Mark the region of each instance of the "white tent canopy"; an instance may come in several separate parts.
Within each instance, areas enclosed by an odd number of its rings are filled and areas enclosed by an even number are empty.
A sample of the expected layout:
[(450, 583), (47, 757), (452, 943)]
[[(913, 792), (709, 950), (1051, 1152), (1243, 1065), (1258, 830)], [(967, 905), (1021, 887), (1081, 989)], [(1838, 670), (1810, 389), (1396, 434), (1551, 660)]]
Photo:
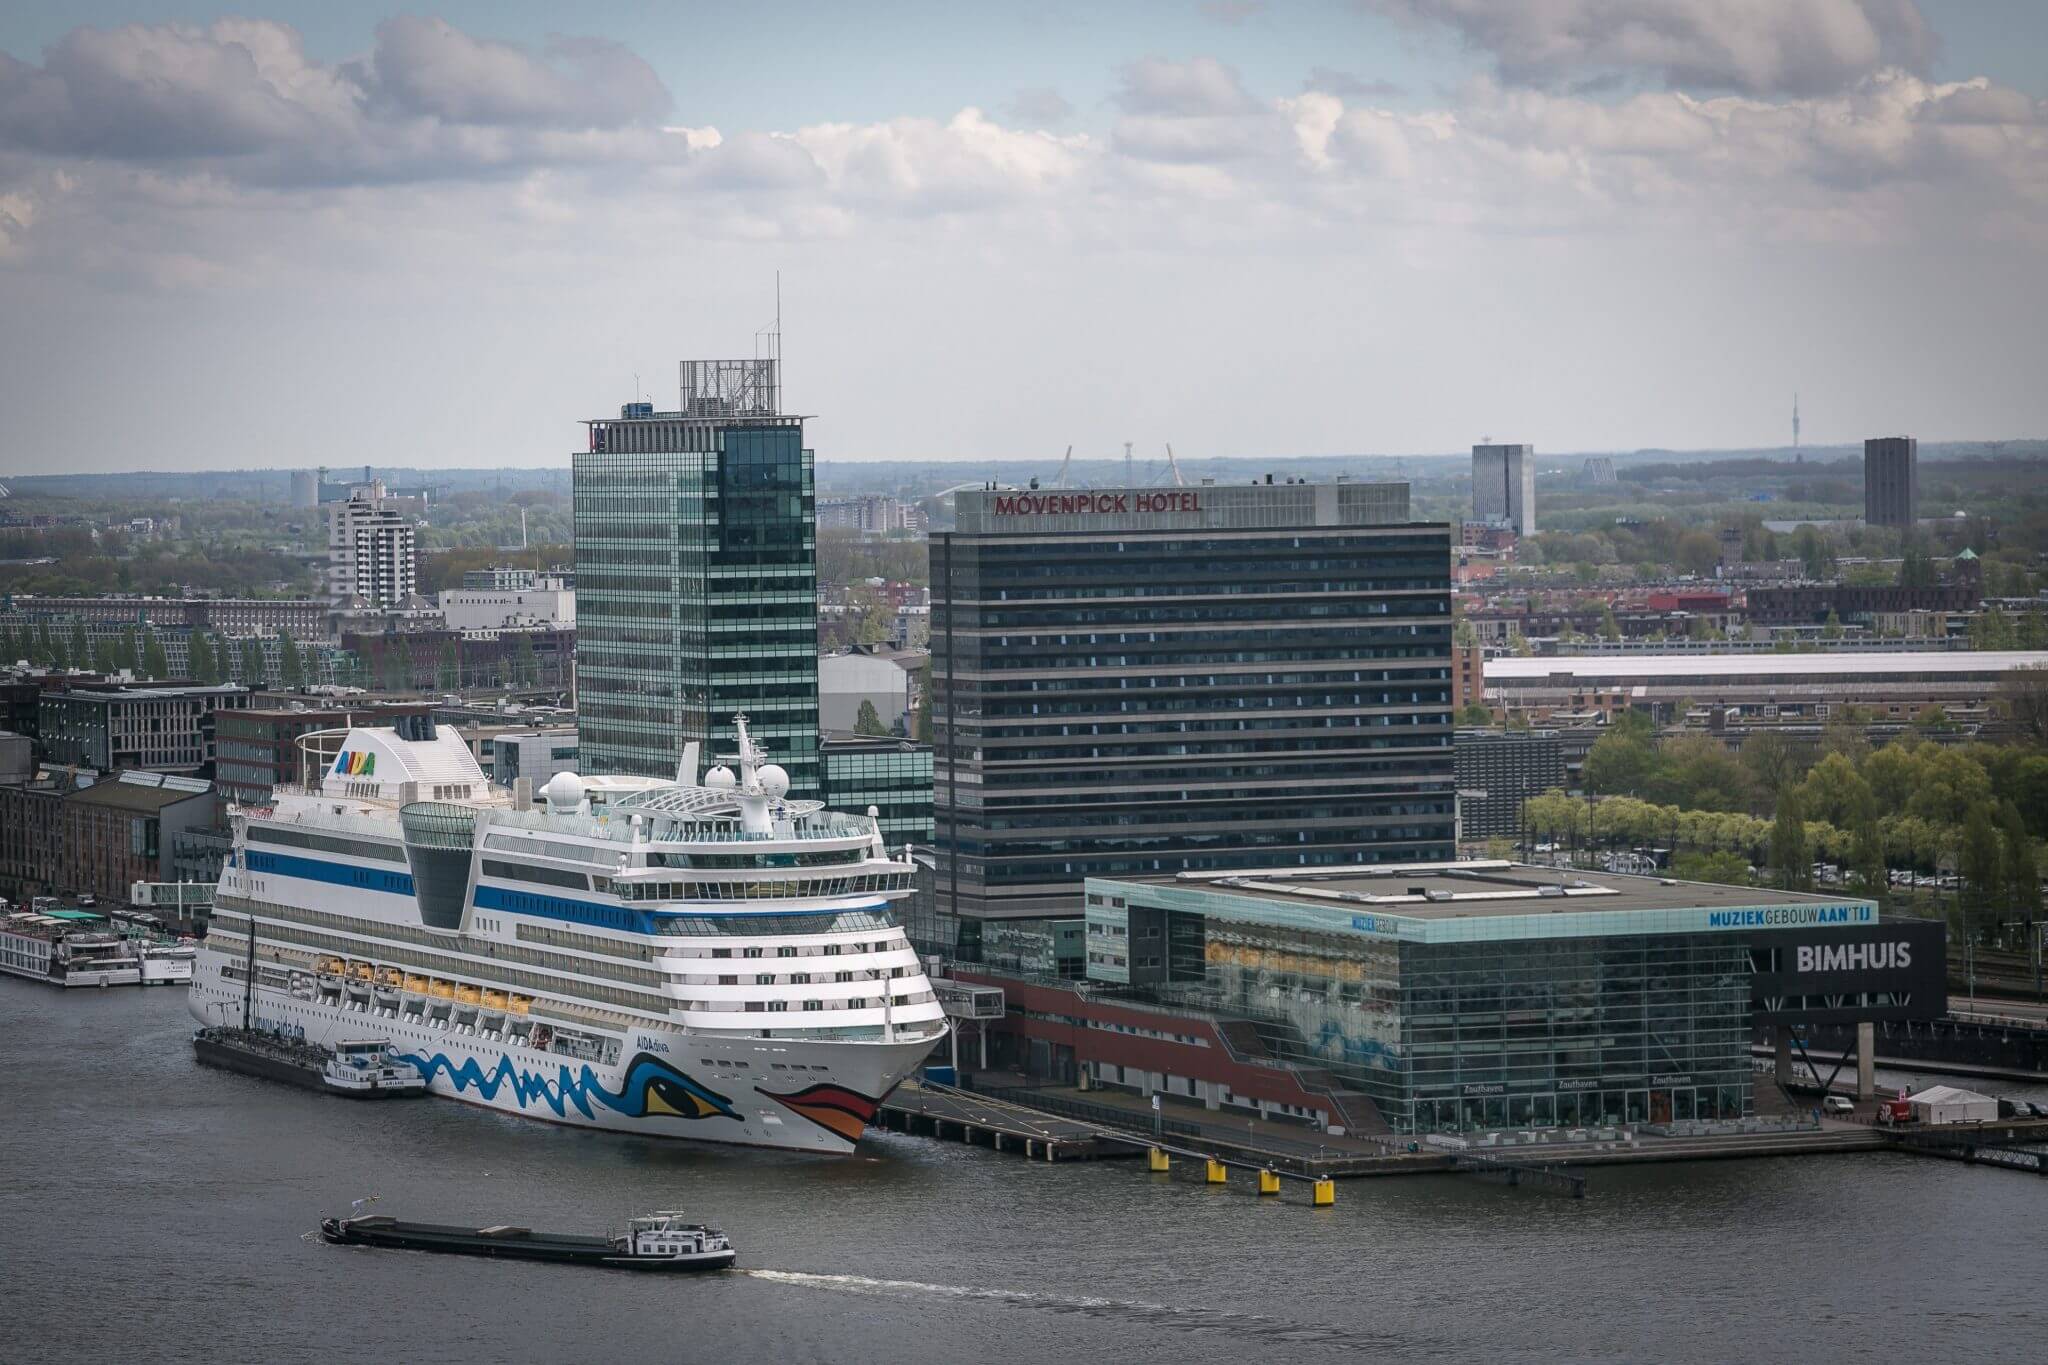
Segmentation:
[(1997, 1120), (1998, 1106), (1996, 1099), (1981, 1094), (1945, 1085), (1937, 1085), (1907, 1097), (1918, 1120), (1930, 1124), (1975, 1122)]

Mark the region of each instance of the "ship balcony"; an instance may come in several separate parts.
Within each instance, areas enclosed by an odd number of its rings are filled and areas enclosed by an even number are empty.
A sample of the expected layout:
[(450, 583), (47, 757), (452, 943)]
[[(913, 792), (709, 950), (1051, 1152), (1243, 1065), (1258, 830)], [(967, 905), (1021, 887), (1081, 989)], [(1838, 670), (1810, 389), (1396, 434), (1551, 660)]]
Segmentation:
[(906, 943), (868, 951), (828, 953), (820, 950), (833, 945), (783, 945), (792, 952), (770, 946), (754, 956), (746, 956), (747, 949), (737, 949), (729, 956), (667, 954), (653, 959), (653, 965), (672, 976), (685, 979), (707, 979), (736, 974), (747, 976), (763, 973), (786, 975), (793, 972), (830, 975), (846, 971), (858, 975), (876, 972), (919, 972), (923, 967), (915, 951)]
[(925, 1001), (899, 1002), (885, 1009), (876, 1004), (856, 1008), (806, 1009), (794, 1004), (778, 1010), (769, 1010), (764, 1002), (738, 1007), (728, 1004), (686, 1002), (681, 1008), (680, 1021), (688, 1027), (708, 1031), (759, 1033), (829, 1029), (870, 1031), (879, 1040), (885, 1027), (893, 1031), (893, 1041), (914, 1041), (922, 1037), (938, 1038), (946, 1029), (943, 1007), (934, 999)]
[(872, 981), (771, 985), (671, 984), (664, 989), (685, 1008), (721, 1012), (840, 1012), (850, 1009), (881, 1008), (886, 994), (893, 1008), (919, 1007), (938, 1002), (929, 982), (921, 976)]

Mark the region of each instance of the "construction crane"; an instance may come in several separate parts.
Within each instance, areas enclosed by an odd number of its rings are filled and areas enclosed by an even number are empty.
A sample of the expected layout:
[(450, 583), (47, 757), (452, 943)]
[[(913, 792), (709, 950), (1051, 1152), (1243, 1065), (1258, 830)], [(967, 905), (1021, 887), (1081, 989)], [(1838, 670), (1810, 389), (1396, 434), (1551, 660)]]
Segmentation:
[(1055, 481), (1055, 487), (1066, 488), (1073, 447), (1073, 444), (1068, 445)]
[(1185, 487), (1184, 479), (1178, 467), (1170, 442), (1166, 446), (1167, 462), (1174, 487)]

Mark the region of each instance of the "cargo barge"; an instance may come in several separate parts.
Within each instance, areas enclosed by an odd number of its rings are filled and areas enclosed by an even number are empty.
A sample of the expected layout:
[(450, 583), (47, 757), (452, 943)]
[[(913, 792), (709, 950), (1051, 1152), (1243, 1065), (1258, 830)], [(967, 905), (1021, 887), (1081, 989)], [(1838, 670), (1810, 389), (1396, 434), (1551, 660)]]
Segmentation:
[(590, 1265), (626, 1269), (679, 1272), (717, 1271), (732, 1267), (737, 1253), (722, 1230), (684, 1221), (682, 1213), (667, 1211), (632, 1219), (623, 1234), (609, 1237), (540, 1232), (521, 1226), (501, 1225), (478, 1228), (408, 1222), (382, 1215), (323, 1219), (319, 1231), (323, 1241), (333, 1244)]

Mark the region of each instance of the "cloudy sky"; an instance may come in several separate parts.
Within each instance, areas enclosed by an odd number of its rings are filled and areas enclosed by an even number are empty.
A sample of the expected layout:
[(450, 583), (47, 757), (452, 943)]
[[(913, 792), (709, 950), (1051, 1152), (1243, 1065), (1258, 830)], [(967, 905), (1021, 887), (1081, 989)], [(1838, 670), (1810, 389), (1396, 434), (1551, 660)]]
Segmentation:
[(415, 15), (282, 1), (238, 17), (186, 0), (72, 0), (0, 8), (0, 471), (354, 464), (560, 464), (590, 418), (635, 395), (672, 401), (678, 358), (752, 354), (782, 276), (788, 391), (824, 458), (993, 458), (1175, 447), (1180, 456), (1454, 451), (1486, 436), (1563, 450), (1782, 444), (1797, 388), (1809, 443), (1903, 430), (1930, 439), (2048, 435), (2048, 5), (2029, 0), (1178, 0), (1168, 3), (456, 3)]

